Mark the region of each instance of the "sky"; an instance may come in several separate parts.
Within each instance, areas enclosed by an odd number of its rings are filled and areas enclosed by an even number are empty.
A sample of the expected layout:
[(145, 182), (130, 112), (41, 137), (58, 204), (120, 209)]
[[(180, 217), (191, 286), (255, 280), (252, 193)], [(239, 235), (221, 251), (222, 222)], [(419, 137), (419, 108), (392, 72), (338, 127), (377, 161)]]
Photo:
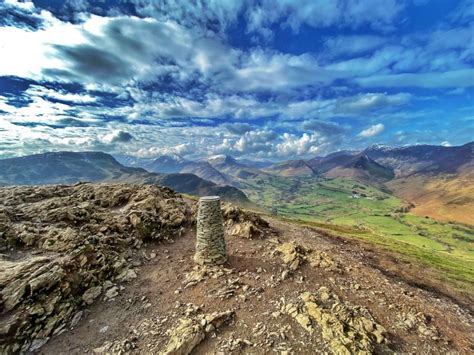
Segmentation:
[(470, 0), (241, 0), (156, 0), (88, 0), (20, 1), (0, 1), (0, 158), (63, 150), (83, 151), (94, 150), (149, 158), (172, 153), (195, 159), (217, 154), (229, 154), (235, 157), (278, 160), (311, 157), (345, 149), (356, 150), (375, 144), (398, 146), (416, 144), (461, 145), (474, 139), (474, 2)]

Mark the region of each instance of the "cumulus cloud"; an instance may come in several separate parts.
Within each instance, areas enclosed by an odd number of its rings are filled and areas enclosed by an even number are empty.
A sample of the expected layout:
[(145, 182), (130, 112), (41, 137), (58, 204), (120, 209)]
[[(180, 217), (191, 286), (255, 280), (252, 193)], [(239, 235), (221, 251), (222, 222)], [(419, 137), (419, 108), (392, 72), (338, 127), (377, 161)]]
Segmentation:
[(254, 130), (252, 131), (247, 131), (238, 138), (223, 138), (221, 144), (215, 144), (210, 147), (213, 154), (218, 153), (231, 154), (239, 156), (255, 153), (262, 154), (270, 153), (274, 148), (274, 141), (278, 136), (275, 132), (267, 130)]
[(163, 155), (167, 155), (176, 154), (181, 156), (185, 156), (191, 153), (196, 150), (195, 144), (191, 143), (183, 143), (173, 146), (156, 147), (156, 146), (145, 148), (140, 148), (136, 151), (133, 152), (133, 154), (139, 157), (146, 158), (151, 158)]
[(127, 143), (134, 139), (134, 137), (128, 132), (126, 132), (121, 130), (116, 130), (107, 134), (102, 137), (101, 136), (101, 141), (107, 144), (120, 143)]
[[(452, 112), (452, 100), (468, 100), (472, 94), (474, 50), (471, 45), (473, 29), (467, 10), (473, 6), (467, 1), (434, 25), (411, 32), (408, 2), (391, 0), (375, 5), (375, 1), (316, 0), (295, 2), (284, 0), (201, 1), (145, 0), (95, 2), (83, 1), (53, 2), (44, 8), (38, 3), (7, 0), (0, 5), (0, 153), (13, 150), (35, 152), (40, 144), (46, 149), (103, 149), (148, 155), (171, 152), (197, 157), (207, 154), (207, 150), (266, 157), (286, 157), (324, 152), (342, 137), (349, 148), (362, 143), (364, 138), (379, 134), (386, 119), (392, 119), (390, 129), (410, 130), (404, 122), (415, 116), (419, 127), (444, 124), (431, 118), (443, 116), (453, 126), (458, 122), (466, 122), (467, 111)], [(351, 130), (366, 124), (367, 117), (380, 123), (352, 135)], [(467, 137), (466, 130), (458, 129), (458, 137)], [(403, 23), (403, 31), (396, 32), (394, 25)], [(444, 137), (455, 144), (461, 138)], [(308, 41), (317, 32), (318, 40)], [(408, 143), (414, 135), (405, 135)]]
[(271, 131), (261, 130), (247, 132), (238, 139), (235, 143), (234, 148), (239, 152), (243, 153), (262, 152), (271, 150), (272, 141), (277, 138), (277, 134)]
[(378, 123), (378, 124), (373, 125), (366, 129), (360, 132), (358, 136), (363, 138), (367, 138), (375, 136), (381, 133), (385, 128), (385, 127), (382, 123)]
[(226, 128), (230, 133), (239, 135), (244, 134), (254, 128), (253, 126), (247, 123), (229, 123), (221, 125)]
[(276, 154), (281, 157), (297, 156), (305, 156), (308, 154), (315, 154), (319, 152), (321, 143), (318, 136), (315, 134), (310, 135), (306, 133), (299, 137), (293, 134), (288, 133), (284, 133), (282, 138), (282, 142), (276, 145)]
[[(166, 80), (171, 83), (180, 83), (173, 89), (179, 89), (188, 82), (197, 80), (205, 84), (215, 85), (216, 89), (224, 87), (228, 91), (255, 91), (268, 90), (272, 91), (285, 90), (302, 86), (327, 84), (335, 78), (334, 74), (320, 67), (316, 59), (311, 54), (291, 55), (257, 48), (247, 51), (231, 48), (217, 36), (196, 28), (190, 29), (170, 20), (162, 21), (123, 16), (110, 18), (95, 16), (91, 16), (81, 25), (62, 22), (58, 20), (52, 21), (46, 28), (33, 32), (20, 28), (0, 28), (0, 48), (4, 49), (0, 75), (14, 75), (36, 79), (45, 79), (72, 82), (106, 84), (113, 86), (122, 85), (130, 85), (136, 82), (150, 82)], [(29, 59), (33, 53), (36, 60), (34, 66)]]
[(322, 152), (326, 151), (331, 144), (330, 140), (317, 134), (310, 134), (304, 133), (300, 135), (287, 132), (280, 134), (270, 130), (253, 130), (245, 133), (237, 139), (228, 137), (223, 138), (220, 143), (208, 145), (209, 151), (213, 154), (230, 154), (236, 156), (250, 156), (262, 158), (298, 158), (309, 157)]

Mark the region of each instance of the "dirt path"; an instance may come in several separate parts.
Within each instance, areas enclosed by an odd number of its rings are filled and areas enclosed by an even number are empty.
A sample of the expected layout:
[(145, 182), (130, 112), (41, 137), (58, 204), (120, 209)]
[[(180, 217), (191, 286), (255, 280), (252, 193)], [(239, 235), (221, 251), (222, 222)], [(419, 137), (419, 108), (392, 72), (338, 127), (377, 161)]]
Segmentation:
[[(468, 311), (462, 308), (449, 299), (392, 278), (372, 266), (369, 253), (361, 246), (319, 235), (311, 229), (270, 219), (271, 224), (279, 233), (278, 237), (253, 240), (234, 237), (227, 237), (230, 259), (226, 269), (210, 271), (202, 280), (193, 277), (194, 230), (189, 231), (172, 243), (150, 244), (143, 248), (135, 258), (137, 278), (129, 283), (121, 285), (119, 294), (110, 300), (100, 300), (85, 311), (76, 326), (51, 339), (40, 351), (44, 354), (76, 354), (124, 350), (139, 353), (157, 353), (165, 347), (170, 337), (168, 331), (175, 328), (181, 318), (191, 318), (214, 312), (233, 311), (233, 319), (218, 329), (205, 332), (205, 339), (194, 348), (194, 354), (206, 354), (220, 351), (242, 353), (305, 353), (330, 352), (338, 341), (337, 332), (326, 329), (313, 317), (307, 328), (285, 309), (301, 301), (299, 296), (304, 292), (330, 295), (325, 299), (337, 300), (340, 305), (350, 307), (348, 312), (354, 317), (360, 312), (369, 312), (375, 322), (386, 329), (383, 342), (373, 342), (373, 352), (385, 352), (445, 354), (449, 352), (466, 354), (474, 352), (474, 344), (470, 338), (474, 331), (474, 322)], [(274, 252), (276, 248), (289, 245), (284, 242), (295, 242), (302, 254), (296, 266), (293, 260), (285, 263), (284, 256)], [(336, 320), (341, 320), (337, 306), (327, 307), (320, 303), (324, 314)], [(311, 254), (321, 258), (319, 264), (311, 262)]]

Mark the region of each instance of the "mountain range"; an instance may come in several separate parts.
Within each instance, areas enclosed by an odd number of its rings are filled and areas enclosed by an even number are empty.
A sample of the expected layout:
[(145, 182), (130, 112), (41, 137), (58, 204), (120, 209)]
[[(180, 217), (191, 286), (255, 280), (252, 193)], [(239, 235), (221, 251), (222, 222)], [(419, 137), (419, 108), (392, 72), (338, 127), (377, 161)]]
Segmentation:
[(414, 205), (414, 212), (421, 215), (427, 215), (440, 219), (450, 219), (474, 224), (474, 147), (474, 141), (462, 146), (452, 147), (421, 145), (403, 147), (371, 146), (362, 151), (342, 151), (306, 160), (301, 159), (278, 162), (239, 160), (227, 155), (216, 155), (205, 159), (192, 161), (175, 154), (147, 159), (123, 155), (112, 156), (101, 152), (54, 152), (0, 160), (0, 184), (6, 185), (68, 183), (83, 181), (109, 181), (143, 183), (158, 183), (184, 193), (198, 195), (217, 194), (228, 200), (250, 203), (245, 194), (258, 183), (258, 189), (265, 189), (265, 181), (279, 177), (296, 181), (303, 179), (346, 179), (355, 180), (380, 188), (408, 201)]
[(219, 195), (225, 200), (234, 201), (244, 204), (251, 204), (243, 192), (234, 187), (225, 185), (218, 185), (210, 181), (201, 178), (193, 174), (164, 174), (152, 173), (142, 168), (128, 167), (121, 164), (111, 155), (101, 152), (52, 152), (47, 153), (0, 160), (0, 185), (32, 185), (55, 184), (67, 184), (85, 181), (94, 182), (124, 182), (144, 184), (158, 184), (169, 187), (179, 192), (198, 196), (209, 195)]

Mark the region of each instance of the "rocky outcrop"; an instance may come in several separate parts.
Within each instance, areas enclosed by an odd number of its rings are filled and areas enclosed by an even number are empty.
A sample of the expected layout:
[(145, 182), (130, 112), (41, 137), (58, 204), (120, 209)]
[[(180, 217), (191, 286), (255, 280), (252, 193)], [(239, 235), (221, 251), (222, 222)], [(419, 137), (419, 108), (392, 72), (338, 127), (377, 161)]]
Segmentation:
[[(326, 287), (321, 287), (317, 293), (304, 292), (300, 296), (298, 301), (294, 303), (287, 303), (282, 307), (282, 311), (295, 319), (308, 333), (312, 334), (316, 332), (320, 332), (328, 347), (335, 354), (371, 354), (376, 350), (377, 346), (382, 347), (388, 343), (384, 327), (377, 323), (366, 309), (360, 306), (356, 307), (340, 302), (339, 298), (335, 294), (330, 292)], [(385, 346), (383, 350), (388, 351), (388, 347)]]
[(190, 354), (195, 347), (202, 341), (203, 341), (208, 333), (215, 332), (218, 328), (232, 320), (234, 316), (234, 311), (227, 311), (223, 312), (215, 313), (205, 315), (201, 315), (191, 318), (184, 318), (179, 320), (179, 325), (170, 331), (170, 339), (165, 349), (159, 354), (164, 355), (185, 355)]
[(224, 204), (222, 211), (225, 224), (226, 232), (228, 235), (241, 237), (249, 239), (259, 238), (263, 238), (273, 233), (269, 226), (269, 223), (261, 218), (258, 214), (250, 212), (229, 204)]
[(410, 333), (414, 333), (419, 335), (420, 337), (429, 338), (433, 340), (439, 340), (441, 336), (440, 335), (438, 330), (431, 322), (431, 317), (424, 314), (413, 309), (409, 309), (399, 314), (395, 326), (397, 328), (402, 329)]
[(323, 251), (316, 251), (302, 246), (293, 242), (287, 242), (275, 247), (274, 253), (280, 256), (283, 262), (289, 270), (294, 271), (296, 270), (305, 263), (309, 264), (313, 267), (319, 267), (335, 271), (339, 271), (339, 264)]
[(115, 283), (133, 279), (137, 275), (130, 268), (129, 260), (145, 240), (163, 240), (180, 234), (187, 225), (193, 221), (193, 217), (186, 203), (177, 195), (169, 189), (156, 186), (135, 186), (122, 184), (106, 185), (80, 184), (73, 186), (58, 186), (4, 188), (0, 190), (0, 244), (4, 252), (0, 261), (0, 301), (2, 320), (0, 330), (0, 352), (5, 353), (34, 350), (40, 347), (54, 334), (60, 333), (72, 322), (81, 306), (90, 304), (102, 294), (110, 299), (117, 295)]
[[(29, 186), (0, 188), (0, 317), (0, 353), (12, 353), (38, 350), (50, 337), (76, 325), (82, 317), (81, 309), (100, 299), (108, 300), (116, 298), (120, 289), (119, 283), (133, 280), (137, 275), (132, 266), (138, 251), (146, 241), (164, 241), (180, 235), (189, 227), (194, 225), (196, 218), (196, 207), (192, 200), (185, 200), (170, 189), (152, 185), (106, 184), (79, 184), (73, 185)], [(226, 227), (249, 226), (239, 229), (252, 236), (256, 233), (267, 233), (268, 224), (252, 213), (226, 206), (223, 216)], [(134, 341), (126, 338), (122, 343), (104, 344), (104, 348), (96, 351), (112, 352), (133, 349)], [(219, 273), (208, 268), (203, 276), (201, 270), (191, 277), (188, 288), (202, 277)]]

